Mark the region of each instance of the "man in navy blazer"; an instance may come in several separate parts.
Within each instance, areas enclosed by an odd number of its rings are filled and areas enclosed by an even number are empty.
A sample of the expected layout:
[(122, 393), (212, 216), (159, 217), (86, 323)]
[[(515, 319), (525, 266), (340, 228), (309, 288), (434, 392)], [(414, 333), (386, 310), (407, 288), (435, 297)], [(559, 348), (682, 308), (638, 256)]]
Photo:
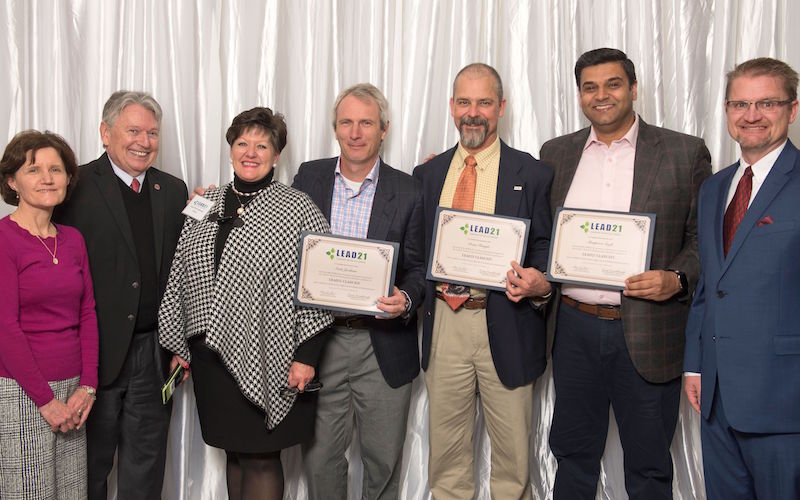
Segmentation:
[(391, 296), (381, 298), (378, 307), (391, 314), (388, 319), (361, 315), (335, 315), (335, 324), (318, 366), (319, 376), (324, 385), (319, 394), (314, 440), (303, 448), (310, 499), (346, 498), (348, 465), (345, 454), (356, 424), (364, 467), (362, 498), (397, 499), (412, 381), (420, 371), (416, 314), (425, 292), (424, 256), (422, 252), (422, 193), (410, 175), (394, 169), (382, 161), (378, 152), (389, 128), (388, 101), (377, 88), (369, 84), (357, 84), (340, 93), (333, 108), (333, 126), (341, 152), (339, 157), (302, 163), (292, 185), (309, 195), (330, 222), (334, 234), (400, 243), (394, 290)]
[(472, 288), (465, 302), (454, 310), (443, 298), (446, 291), (441, 285), (429, 280), (423, 320), (422, 361), (430, 404), (430, 452), (428, 472), (431, 491), (437, 500), (470, 498), (474, 496), (473, 460), (473, 438), (476, 398), (478, 391), (492, 447), (490, 488), (493, 498), (530, 498), (528, 447), (531, 430), (532, 395), (533, 381), (544, 371), (546, 343), (545, 325), (542, 313), (530, 299), (549, 295), (550, 287), (542, 272), (546, 267), (551, 227), (549, 194), (553, 171), (527, 153), (510, 148), (497, 137), (497, 124), (505, 109), (501, 80), (494, 68), (484, 64), (471, 64), (460, 71), (454, 80), (451, 113), (460, 134), (459, 144), (415, 169), (413, 175), (422, 183), (423, 193), (426, 255), (430, 252), (437, 206), (451, 207), (459, 180), (474, 157), (476, 175), (473, 211), (524, 218), (531, 221), (526, 252), (523, 263), (509, 263), (506, 292)]
[(702, 414), (701, 431), (706, 490), (708, 499), (800, 499), (800, 271), (800, 152), (788, 139), (788, 125), (794, 121), (798, 110), (798, 74), (784, 62), (764, 57), (743, 62), (727, 75), (725, 107), (729, 133), (741, 148), (741, 160), (705, 181), (699, 194), (698, 235), (702, 272), (691, 310), (686, 334), (685, 389), (691, 405)]

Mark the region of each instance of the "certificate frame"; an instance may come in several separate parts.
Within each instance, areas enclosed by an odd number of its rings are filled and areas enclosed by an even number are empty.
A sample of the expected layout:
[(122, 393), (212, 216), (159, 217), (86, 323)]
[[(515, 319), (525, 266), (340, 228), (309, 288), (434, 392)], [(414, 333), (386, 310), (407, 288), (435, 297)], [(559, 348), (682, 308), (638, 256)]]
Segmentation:
[(303, 230), (298, 247), (298, 261), (293, 299), (296, 305), (340, 312), (386, 317), (390, 314), (376, 308), (377, 300), (379, 296), (389, 296), (393, 290), (400, 247), (397, 242), (357, 238)]
[[(530, 225), (529, 219), (475, 212), (449, 208), (439, 206), (436, 211), (426, 276), (428, 280), (500, 291), (506, 291), (506, 272), (511, 269), (510, 261), (515, 260), (522, 264), (526, 255)], [(477, 253), (479, 249), (484, 250), (488, 249), (492, 255), (473, 255), (469, 252)], [(477, 228), (489, 229), (489, 232), (472, 231)], [(466, 267), (476, 264), (480, 266), (468, 269)], [(491, 228), (496, 229), (498, 234), (492, 234)], [(444, 239), (451, 239), (449, 243)]]
[(656, 213), (625, 212), (558, 207), (555, 214), (550, 245), (547, 273), (548, 281), (580, 285), (613, 290), (623, 290), (625, 278), (649, 270), (656, 220)]

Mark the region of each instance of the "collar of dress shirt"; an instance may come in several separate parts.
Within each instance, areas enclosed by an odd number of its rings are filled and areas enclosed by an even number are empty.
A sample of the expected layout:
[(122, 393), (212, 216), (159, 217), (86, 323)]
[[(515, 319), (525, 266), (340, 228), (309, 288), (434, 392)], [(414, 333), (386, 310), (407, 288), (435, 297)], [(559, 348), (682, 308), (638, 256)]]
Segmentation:
[[(768, 153), (750, 166), (753, 172), (754, 179), (760, 184), (766, 177), (782, 152), (786, 145), (787, 141), (784, 141), (781, 145)], [(740, 177), (748, 165), (743, 158), (740, 157), (740, 164), (737, 172), (737, 176)]]
[[(114, 174), (123, 181), (126, 185), (130, 186), (132, 181), (134, 177), (129, 174), (116, 165), (113, 161), (109, 156), (108, 158), (113, 170)], [(140, 186), (143, 186), (147, 171), (146, 170), (134, 178), (139, 180)]]
[[(634, 113), (634, 122), (624, 136), (612, 142), (612, 145), (626, 142), (635, 149), (638, 137), (639, 127), (639, 119), (638, 114)], [(590, 146), (597, 145), (606, 147), (606, 144), (598, 139), (594, 126), (590, 127), (590, 133), (582, 151), (586, 151)]]
[[(374, 184), (378, 182), (379, 174), (379, 167), (381, 160), (380, 156), (378, 156), (371, 170), (360, 184), (362, 187), (363, 187), (365, 181), (369, 180), (370, 182)], [(359, 183), (355, 181), (351, 181), (346, 177), (342, 174), (340, 166), (341, 158), (342, 157), (338, 157), (337, 160), (334, 173), (336, 177), (341, 177), (342, 180), (347, 183), (352, 183), (359, 184)]]
[[(488, 166), (488, 160), (494, 156), (499, 155), (500, 147), (499, 135), (492, 144), (479, 152), (473, 155), (477, 163), (476, 170), (481, 171), (485, 170)], [(460, 140), (455, 154), (460, 158), (459, 163), (459, 171), (464, 168), (465, 164), (464, 161), (467, 156), (472, 155), (461, 145)]]

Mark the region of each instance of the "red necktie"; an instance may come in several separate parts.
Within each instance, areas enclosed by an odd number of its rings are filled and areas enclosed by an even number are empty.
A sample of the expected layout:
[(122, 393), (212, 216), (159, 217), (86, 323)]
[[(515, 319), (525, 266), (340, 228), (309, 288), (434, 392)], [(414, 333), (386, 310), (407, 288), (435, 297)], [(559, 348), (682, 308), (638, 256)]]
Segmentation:
[(738, 184), (733, 198), (728, 206), (724, 215), (723, 230), (723, 235), (724, 255), (727, 256), (739, 224), (744, 216), (747, 210), (752, 190), (752, 182), (753, 172), (749, 165), (745, 170)]
[(140, 183), (137, 178), (133, 178), (133, 179), (130, 185), (131, 188), (134, 192), (139, 193), (140, 191)]
[[(476, 167), (477, 163), (474, 156), (470, 155), (465, 158), (465, 166), (458, 181), (451, 205), (453, 209), (469, 210), (473, 210), (477, 176)], [(454, 312), (470, 298), (469, 287), (463, 287), (467, 290), (460, 290), (455, 293), (449, 290), (450, 285), (447, 283), (442, 283), (442, 296)]]

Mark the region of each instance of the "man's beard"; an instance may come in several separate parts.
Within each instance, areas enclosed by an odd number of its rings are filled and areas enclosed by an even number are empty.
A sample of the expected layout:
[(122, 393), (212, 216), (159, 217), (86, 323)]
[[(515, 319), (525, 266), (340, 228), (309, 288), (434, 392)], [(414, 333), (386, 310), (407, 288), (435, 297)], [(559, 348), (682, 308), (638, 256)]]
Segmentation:
[[(459, 131), (462, 145), (467, 148), (476, 148), (483, 144), (486, 139), (488, 132), (488, 120), (481, 117), (476, 117), (470, 118), (465, 116), (460, 119), (459, 124)], [(465, 130), (465, 126), (480, 126), (483, 128), (479, 131)]]

